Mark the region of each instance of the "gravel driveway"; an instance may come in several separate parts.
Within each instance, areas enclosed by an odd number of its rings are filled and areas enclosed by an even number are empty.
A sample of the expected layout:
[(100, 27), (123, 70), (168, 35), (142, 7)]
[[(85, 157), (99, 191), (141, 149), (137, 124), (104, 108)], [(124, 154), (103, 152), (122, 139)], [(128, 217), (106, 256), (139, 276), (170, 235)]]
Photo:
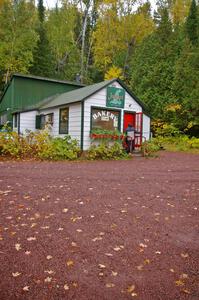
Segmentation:
[(64, 299), (89, 300), (120, 300), (127, 299), (158, 300), (199, 299), (199, 156), (191, 154), (162, 152), (159, 157), (154, 159), (136, 158), (129, 161), (67, 162), (0, 162), (0, 300), (7, 300), (60, 300)]

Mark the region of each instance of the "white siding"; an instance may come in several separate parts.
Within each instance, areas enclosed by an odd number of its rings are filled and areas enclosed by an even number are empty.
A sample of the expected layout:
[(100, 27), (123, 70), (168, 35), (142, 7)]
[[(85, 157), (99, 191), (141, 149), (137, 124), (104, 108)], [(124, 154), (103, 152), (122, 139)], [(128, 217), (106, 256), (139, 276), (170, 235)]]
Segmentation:
[[(68, 107), (69, 109), (69, 130), (68, 134), (74, 139), (77, 139), (80, 144), (81, 136), (81, 105), (80, 103), (76, 103), (74, 104), (70, 104), (70, 106), (64, 106), (61, 108)], [(54, 115), (54, 120), (51, 132), (52, 135), (56, 137), (63, 137), (67, 134), (59, 134), (59, 118), (60, 106), (59, 108), (55, 108), (43, 110), (40, 111), (40, 114), (48, 114), (53, 113)]]
[(20, 133), (25, 134), (25, 131), (28, 130), (35, 131), (35, 122), (37, 111), (31, 111), (27, 112), (24, 112), (20, 113)]
[(147, 115), (143, 114), (143, 135), (142, 133), (143, 137), (143, 141), (151, 139), (150, 138), (150, 119)]
[[(86, 99), (85, 103), (84, 112), (84, 141), (83, 150), (87, 150), (90, 146), (90, 141), (91, 143), (90, 136), (90, 128), (91, 108), (93, 106), (106, 108), (106, 95), (107, 87), (104, 88), (87, 99)], [(135, 112), (142, 112), (142, 108), (125, 90), (125, 105), (124, 109), (121, 109), (121, 131), (123, 131), (123, 114), (124, 110)], [(117, 82), (115, 82), (111, 85), (115, 84), (113, 85), (118, 88), (122, 88), (122, 86)]]

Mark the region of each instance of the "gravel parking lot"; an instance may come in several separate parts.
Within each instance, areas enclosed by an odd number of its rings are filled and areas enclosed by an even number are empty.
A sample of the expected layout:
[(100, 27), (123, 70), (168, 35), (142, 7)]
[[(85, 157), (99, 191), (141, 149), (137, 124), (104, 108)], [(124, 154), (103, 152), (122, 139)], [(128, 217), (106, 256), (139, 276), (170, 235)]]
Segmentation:
[(154, 159), (134, 158), (128, 161), (66, 162), (0, 161), (0, 300), (26, 299), (37, 300), (59, 300), (66, 299), (89, 300), (120, 300), (127, 299), (158, 300), (199, 299), (199, 155), (180, 153), (162, 152), (159, 157)]

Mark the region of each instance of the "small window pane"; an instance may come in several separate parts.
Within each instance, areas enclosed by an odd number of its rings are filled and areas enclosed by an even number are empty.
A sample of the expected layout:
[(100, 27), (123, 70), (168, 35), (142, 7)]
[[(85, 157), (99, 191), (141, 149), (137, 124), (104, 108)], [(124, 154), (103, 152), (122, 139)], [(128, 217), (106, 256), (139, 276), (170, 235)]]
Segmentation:
[(59, 133), (62, 134), (67, 134), (68, 132), (68, 116), (69, 112), (68, 108), (63, 108), (65, 109), (60, 109), (60, 128)]
[(92, 129), (99, 129), (110, 130), (114, 130), (119, 129), (119, 120), (120, 112), (111, 110), (102, 109), (98, 108), (100, 109), (92, 109)]

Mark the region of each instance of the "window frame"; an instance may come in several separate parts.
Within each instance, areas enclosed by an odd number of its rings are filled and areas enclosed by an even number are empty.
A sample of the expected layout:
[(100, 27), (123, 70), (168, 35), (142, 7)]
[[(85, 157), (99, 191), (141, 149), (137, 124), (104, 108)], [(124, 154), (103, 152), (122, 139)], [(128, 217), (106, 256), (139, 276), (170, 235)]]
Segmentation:
[[(69, 130), (69, 107), (63, 107), (59, 109), (59, 134), (68, 134)], [(63, 110), (67, 110), (68, 111), (67, 126), (67, 132), (62, 132), (61, 129), (61, 113)]]
[(121, 116), (122, 110), (120, 109), (115, 109), (104, 107), (95, 106), (91, 106), (90, 119), (90, 131), (94, 130), (93, 125), (93, 120), (92, 116), (93, 112), (92, 114), (93, 109), (97, 109), (101, 110), (117, 112), (119, 113), (118, 116), (118, 127), (115, 129), (121, 131)]

